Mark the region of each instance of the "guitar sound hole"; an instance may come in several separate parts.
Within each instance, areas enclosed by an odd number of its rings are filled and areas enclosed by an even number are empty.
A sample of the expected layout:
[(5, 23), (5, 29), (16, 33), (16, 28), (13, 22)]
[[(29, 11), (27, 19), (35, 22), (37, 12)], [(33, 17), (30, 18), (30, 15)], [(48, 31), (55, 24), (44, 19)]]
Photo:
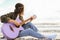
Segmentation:
[(9, 25), (9, 26), (12, 32), (13, 31), (14, 32), (13, 28)]

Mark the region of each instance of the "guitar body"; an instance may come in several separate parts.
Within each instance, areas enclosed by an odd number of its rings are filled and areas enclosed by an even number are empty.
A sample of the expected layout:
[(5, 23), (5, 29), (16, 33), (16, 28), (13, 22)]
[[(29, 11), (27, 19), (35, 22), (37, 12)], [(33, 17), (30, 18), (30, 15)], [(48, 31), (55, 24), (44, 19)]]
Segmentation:
[[(3, 26), (2, 26), (2, 31), (4, 33), (5, 36), (12, 39), (16, 38), (18, 36), (20, 30), (23, 30), (23, 28), (22, 27), (16, 28), (16, 26), (11, 24), (11, 23), (5, 23), (5, 24), (3, 24)], [(11, 29), (11, 28), (13, 28)], [(12, 29), (14, 29), (12, 30)]]
[[(17, 37), (19, 33), (20, 30), (24, 30), (24, 28), (20, 26), (18, 29), (13, 23), (5, 23), (3, 24), (1, 29), (4, 36), (8, 38), (13, 39)], [(20, 23), (21, 22), (19, 18), (16, 18), (16, 21)]]

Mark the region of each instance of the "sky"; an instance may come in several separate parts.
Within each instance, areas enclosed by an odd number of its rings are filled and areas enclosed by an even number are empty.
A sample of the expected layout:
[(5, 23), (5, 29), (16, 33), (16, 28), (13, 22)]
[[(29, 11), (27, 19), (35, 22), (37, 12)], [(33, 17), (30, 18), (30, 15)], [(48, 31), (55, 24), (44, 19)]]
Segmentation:
[(33, 23), (56, 23), (60, 22), (60, 0), (0, 0), (0, 16), (1, 16), (10, 12), (13, 12), (14, 11), (14, 7), (16, 3), (20, 3), (24, 4), (24, 19), (26, 19), (33, 15), (36, 15), (37, 17), (34, 21), (33, 19)]

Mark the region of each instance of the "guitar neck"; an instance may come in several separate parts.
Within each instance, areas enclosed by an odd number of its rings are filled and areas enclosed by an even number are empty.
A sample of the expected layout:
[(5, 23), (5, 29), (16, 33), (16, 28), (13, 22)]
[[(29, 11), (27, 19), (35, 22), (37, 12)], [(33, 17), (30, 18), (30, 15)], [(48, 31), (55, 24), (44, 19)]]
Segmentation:
[(19, 26), (23, 25), (24, 24), (28, 21), (30, 20), (30, 18), (28, 19), (23, 21)]
[[(28, 19), (23, 21), (20, 25), (20, 26), (24, 24), (31, 19), (31, 17), (29, 18)], [(35, 19), (36, 17), (36, 15), (34, 15), (33, 14), (32, 19)]]

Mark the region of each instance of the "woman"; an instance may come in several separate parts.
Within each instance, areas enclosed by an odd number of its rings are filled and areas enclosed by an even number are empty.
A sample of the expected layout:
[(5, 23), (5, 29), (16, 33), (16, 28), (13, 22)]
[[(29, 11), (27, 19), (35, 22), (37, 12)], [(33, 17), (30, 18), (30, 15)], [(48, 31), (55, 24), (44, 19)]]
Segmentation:
[[(14, 12), (11, 12), (10, 13), (2, 16), (1, 16), (1, 21), (2, 23), (14, 23), (17, 27), (19, 27), (20, 23), (17, 22), (17, 21), (14, 20), (17, 18), (17, 16), (19, 15), (19, 19), (23, 22), (25, 23), (25, 21), (27, 21), (27, 20), (23, 20), (23, 15), (25, 14), (23, 13), (24, 12), (24, 5), (20, 3), (18, 3), (15, 5), (15, 9)], [(52, 39), (44, 36), (44, 35), (40, 34), (37, 32), (37, 28), (33, 24), (29, 22), (30, 23), (24, 24), (20, 26), (23, 26), (26, 29), (22, 31), (20, 31), (20, 33), (19, 33), (19, 37), (23, 37), (23, 36), (32, 36), (38, 38)], [(34, 19), (34, 17), (31, 17), (28, 19), (29, 21), (32, 21)], [(7, 40), (14, 40), (14, 39), (10, 39), (10, 38), (6, 37), (7, 38)], [(6, 36), (3, 34), (4, 36)], [(29, 27), (28, 26), (29, 26)], [(28, 27), (28, 28), (27, 28)], [(3, 32), (2, 32), (3, 33)], [(28, 32), (28, 33), (27, 33)]]

